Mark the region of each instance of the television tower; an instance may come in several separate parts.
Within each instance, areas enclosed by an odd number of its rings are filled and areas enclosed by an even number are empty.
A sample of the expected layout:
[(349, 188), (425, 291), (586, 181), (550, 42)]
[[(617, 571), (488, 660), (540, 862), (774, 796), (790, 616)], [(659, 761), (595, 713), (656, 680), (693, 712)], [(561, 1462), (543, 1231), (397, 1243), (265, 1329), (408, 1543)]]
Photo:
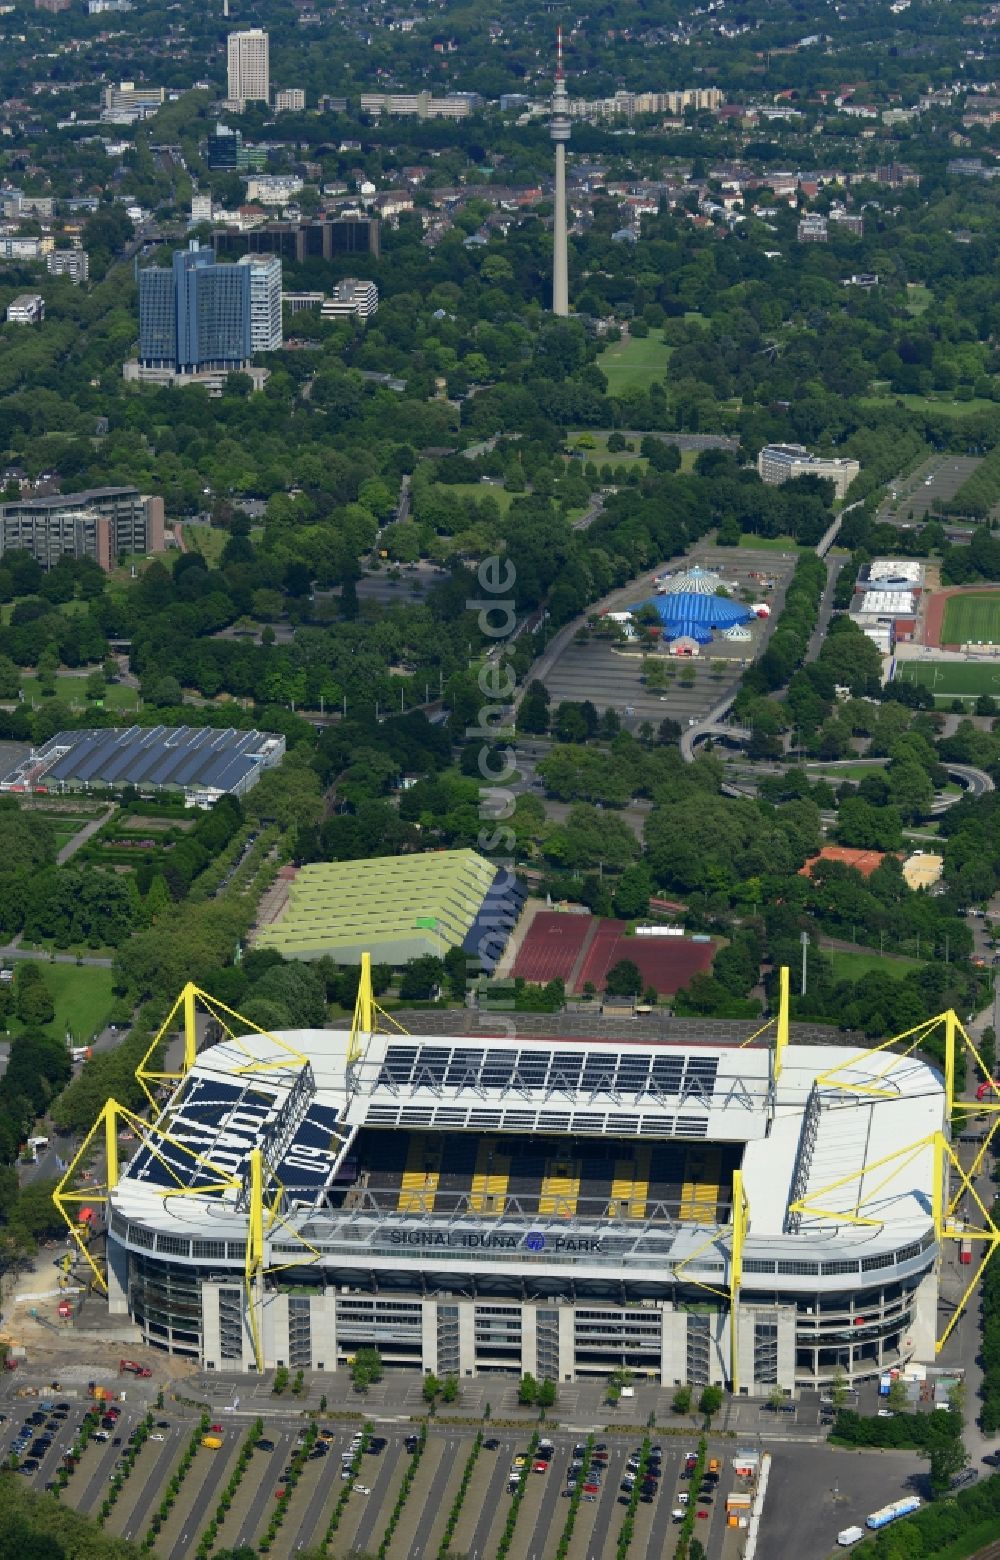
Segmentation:
[(563, 69), (562, 29), (560, 25), (557, 36), (557, 58), (554, 87), (552, 94), (550, 132), (556, 152), (552, 307), (554, 315), (566, 317), (569, 313), (566, 187), (566, 144), (570, 137), (571, 129)]

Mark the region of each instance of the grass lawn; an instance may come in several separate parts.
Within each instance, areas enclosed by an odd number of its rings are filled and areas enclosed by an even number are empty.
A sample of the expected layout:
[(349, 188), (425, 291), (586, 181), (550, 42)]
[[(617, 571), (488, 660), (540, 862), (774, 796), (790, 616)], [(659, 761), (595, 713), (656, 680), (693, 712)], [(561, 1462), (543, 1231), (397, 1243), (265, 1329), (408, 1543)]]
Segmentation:
[(628, 467), (637, 466), (644, 471), (648, 465), (647, 459), (638, 453), (640, 440), (629, 440), (633, 447), (630, 451), (612, 452), (608, 450), (608, 432), (599, 433), (589, 430), (582, 430), (570, 435), (566, 445), (573, 450), (580, 448), (577, 441), (581, 438), (593, 439), (593, 446), (580, 449), (584, 462), (593, 462), (599, 466), (605, 463), (615, 465), (622, 464)]
[(459, 498), (478, 502), (488, 497), (495, 500), (504, 516), (505, 516), (514, 500), (525, 495), (508, 491), (499, 484), (476, 482), (452, 484), (435, 484), (434, 488), (436, 492), (451, 494)]
[(803, 548), (793, 537), (762, 537), (749, 533), (742, 533), (739, 542), (740, 547), (757, 551), (793, 552), (811, 549)]
[[(55, 697), (77, 709), (84, 709), (95, 702), (87, 700), (85, 695), (86, 677), (60, 675), (55, 678)], [(104, 696), (104, 708), (132, 712), (138, 708), (138, 694), (136, 689), (113, 683), (106, 688)], [(22, 679), (25, 703), (35, 706), (43, 704), (44, 700), (36, 678), (30, 676)]]
[[(68, 1030), (79, 1044), (86, 1044), (104, 1027), (113, 1002), (111, 970), (65, 963), (54, 964), (40, 963), (39, 968), (55, 1005), (55, 1016), (51, 1023), (43, 1027), (47, 1032), (62, 1039)], [(22, 1027), (16, 1019), (10, 1018), (9, 1023), (12, 1034)]]
[(915, 316), (924, 312), (932, 301), (933, 295), (930, 289), (921, 283), (907, 283), (907, 312)]
[(941, 636), (943, 642), (949, 644), (979, 643), (979, 642), (1000, 644), (1000, 590), (963, 594), (947, 600)]
[(874, 970), (896, 979), (901, 978), (911, 970), (920, 967), (920, 961), (909, 957), (859, 953), (823, 948), (822, 953), (830, 961), (835, 978), (856, 981)]
[(211, 568), (219, 564), (222, 553), (229, 538), (229, 531), (224, 528), (219, 528), (196, 522), (184, 521), (182, 525), (183, 536), (186, 544), (191, 548), (201, 553)]
[(977, 413), (996, 410), (997, 403), (989, 399), (977, 398), (961, 401), (940, 398), (935, 395), (906, 394), (899, 396), (890, 394), (858, 398), (858, 406), (874, 409), (882, 409), (900, 402), (909, 410), (921, 414), (935, 413), (950, 418), (960, 419)]
[(628, 337), (607, 347), (595, 361), (608, 379), (608, 393), (614, 397), (629, 389), (648, 390), (650, 385), (665, 378), (671, 349), (664, 344), (662, 329), (653, 328), (647, 337)]

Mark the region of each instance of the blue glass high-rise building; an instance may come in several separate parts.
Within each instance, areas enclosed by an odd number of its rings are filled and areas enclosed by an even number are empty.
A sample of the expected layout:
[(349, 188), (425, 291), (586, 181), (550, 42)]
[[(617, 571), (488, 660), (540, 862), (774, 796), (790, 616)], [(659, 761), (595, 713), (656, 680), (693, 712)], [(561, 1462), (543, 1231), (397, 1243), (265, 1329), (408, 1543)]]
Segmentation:
[(143, 368), (164, 368), (183, 374), (211, 370), (227, 371), (247, 366), (251, 356), (251, 279), (249, 267), (217, 263), (213, 251), (193, 241), (188, 250), (174, 253), (171, 268), (152, 267), (139, 271), (140, 361)]

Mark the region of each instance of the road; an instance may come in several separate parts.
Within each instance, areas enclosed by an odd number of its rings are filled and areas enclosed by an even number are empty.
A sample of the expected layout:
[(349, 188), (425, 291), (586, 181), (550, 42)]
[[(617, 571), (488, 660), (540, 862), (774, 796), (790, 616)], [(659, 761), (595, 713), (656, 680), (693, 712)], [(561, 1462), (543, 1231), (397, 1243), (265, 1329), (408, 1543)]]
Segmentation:
[(603, 511), (604, 500), (603, 495), (597, 494), (592, 499), (585, 513), (572, 523), (571, 529), (575, 531), (587, 530)]
[(25, 949), (12, 942), (0, 948), (0, 959), (4, 962), (19, 959), (29, 959), (46, 962), (81, 964), (85, 966), (112, 969), (113, 961), (108, 958), (89, 956), (80, 957), (72, 953), (51, 953), (46, 950), (37, 950)]

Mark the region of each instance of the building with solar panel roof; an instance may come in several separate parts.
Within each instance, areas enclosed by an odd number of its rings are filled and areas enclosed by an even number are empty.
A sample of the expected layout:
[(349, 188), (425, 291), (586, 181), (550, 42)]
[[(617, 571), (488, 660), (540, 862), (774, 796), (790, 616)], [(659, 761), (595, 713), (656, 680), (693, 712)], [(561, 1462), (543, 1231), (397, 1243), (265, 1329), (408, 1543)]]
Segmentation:
[(156, 1091), (153, 1124), (131, 1122), (138, 1146), (108, 1177), (107, 1281), (112, 1311), (132, 1316), (149, 1346), (193, 1357), (213, 1371), (343, 1368), (360, 1346), (377, 1346), (387, 1367), (464, 1377), (495, 1373), (573, 1381), (626, 1367), (665, 1384), (718, 1382), (754, 1394), (874, 1376), (910, 1358), (933, 1358), (939, 1251), (946, 1207), (940, 1187), (947, 1091), (938, 1072), (905, 1046), (901, 1052), (789, 1041), (786, 971), (780, 1012), (757, 1035), (721, 1044), (678, 1019), (670, 1041), (630, 1038), (626, 1021), (600, 1035), (520, 1035), (503, 1018), (467, 1015), (468, 1034), (382, 1032), (365, 961), (353, 1027), (263, 1035), (217, 1003), (222, 1037), (198, 1053), (190, 1019), (185, 1069)]
[(190, 803), (209, 806), (224, 795), (243, 795), (256, 784), (264, 770), (279, 763), (285, 752), (285, 737), (274, 733), (205, 727), (133, 726), (59, 732), (0, 779), (0, 791), (22, 794), (60, 794), (66, 792), (116, 793), (129, 787), (149, 796), (162, 792), (182, 793)]

